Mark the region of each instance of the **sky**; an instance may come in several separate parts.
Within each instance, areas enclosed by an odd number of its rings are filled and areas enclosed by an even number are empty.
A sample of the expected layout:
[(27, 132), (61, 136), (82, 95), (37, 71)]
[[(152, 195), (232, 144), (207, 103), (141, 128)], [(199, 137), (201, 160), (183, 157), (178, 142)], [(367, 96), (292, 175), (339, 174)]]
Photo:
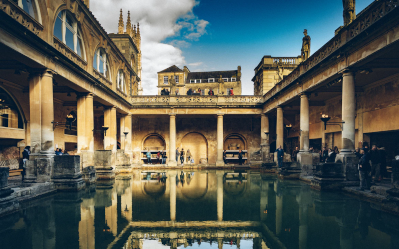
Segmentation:
[[(306, 28), (311, 38), (311, 54), (316, 51), (334, 36), (334, 31), (343, 24), (342, 11), (342, 1), (338, 0), (245, 0), (95, 0), (91, 0), (90, 9), (108, 33), (117, 33), (120, 8), (122, 9), (124, 21), (126, 23), (128, 9), (131, 14), (132, 23), (139, 22), (142, 40), (142, 76), (141, 80), (145, 95), (157, 95), (157, 72), (174, 65), (180, 67), (187, 66), (191, 72), (206, 71), (236, 70), (239, 65), (242, 69), (242, 95), (253, 95), (253, 84), (251, 80), (254, 75), (254, 69), (259, 63), (264, 55), (295, 57), (300, 55), (303, 33)], [(356, 12), (358, 13), (370, 4), (373, 0), (356, 0)]]

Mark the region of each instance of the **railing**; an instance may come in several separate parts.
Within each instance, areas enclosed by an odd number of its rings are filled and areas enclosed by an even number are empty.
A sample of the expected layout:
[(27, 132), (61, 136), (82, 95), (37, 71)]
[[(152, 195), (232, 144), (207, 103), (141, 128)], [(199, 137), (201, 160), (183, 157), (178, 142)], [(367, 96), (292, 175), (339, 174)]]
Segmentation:
[(241, 95), (233, 96), (201, 96), (179, 95), (175, 96), (159, 95), (154, 96), (132, 96), (132, 101), (131, 101), (133, 105), (155, 105), (153, 104), (162, 105), (181, 105), (194, 103), (207, 104), (211, 104), (216, 105), (221, 104), (226, 105), (230, 104), (235, 105), (259, 105), (263, 103), (263, 96), (245, 96)]
[(13, 1), (5, 0), (0, 0), (0, 9), (8, 15), (17, 21), (30, 31), (37, 35), (40, 35), (40, 32), (43, 31), (43, 27), (38, 21), (33, 18), (23, 10), (15, 3)]
[[(383, 0), (381, 1), (375, 1), (350, 24), (341, 31), (310, 57), (296, 68), (287, 76), (263, 96), (265, 102), (272, 98), (276, 94), (283, 89), (290, 85), (301, 75), (305, 73), (321, 62), (338, 49), (372, 25), (384, 16), (399, 6), (399, 0)], [(347, 30), (346, 42), (341, 40), (341, 37), (343, 30)]]
[(297, 57), (272, 57), (273, 61), (273, 64), (277, 64), (292, 65), (298, 65), (300, 63)]

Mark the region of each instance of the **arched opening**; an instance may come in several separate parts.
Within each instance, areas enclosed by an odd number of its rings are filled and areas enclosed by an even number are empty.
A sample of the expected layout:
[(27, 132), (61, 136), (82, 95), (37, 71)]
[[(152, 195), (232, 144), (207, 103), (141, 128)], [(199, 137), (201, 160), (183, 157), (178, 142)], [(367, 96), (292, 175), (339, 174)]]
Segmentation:
[(208, 145), (207, 140), (201, 133), (193, 132), (185, 135), (182, 140), (180, 148), (183, 148), (186, 153), (189, 149), (190, 150), (191, 156), (194, 160), (194, 164), (207, 164), (208, 160)]
[(154, 133), (146, 136), (143, 141), (143, 150), (158, 150), (158, 151), (167, 149), (166, 148), (166, 146), (164, 138), (161, 135)]
[(234, 134), (230, 134), (225, 138), (224, 143), (223, 149), (226, 150), (246, 150), (246, 141), (244, 137), (240, 134), (236, 133), (232, 133)]
[(24, 128), (24, 120), (19, 108), (17, 104), (9, 93), (4, 89), (0, 87), (0, 127), (9, 128), (25, 129)]
[(166, 186), (167, 185), (161, 184), (158, 182), (145, 182), (143, 188), (145, 194), (152, 197), (156, 199), (164, 195), (165, 194)]

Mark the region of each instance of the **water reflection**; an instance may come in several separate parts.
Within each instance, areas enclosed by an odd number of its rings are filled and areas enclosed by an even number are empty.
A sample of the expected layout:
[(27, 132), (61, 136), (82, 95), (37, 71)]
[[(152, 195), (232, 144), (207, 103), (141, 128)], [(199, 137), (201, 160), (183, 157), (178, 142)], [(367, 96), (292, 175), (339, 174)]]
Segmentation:
[(62, 193), (42, 199), (25, 203), (22, 211), (0, 219), (0, 232), (1, 248), (130, 248), (236, 248), (399, 248), (399, 218), (379, 211), (376, 205), (359, 201), (338, 193), (323, 193), (311, 190), (308, 185), (295, 181), (281, 181), (270, 175), (265, 175), (252, 171), (135, 171), (132, 175), (118, 176), (116, 180), (99, 182), (95, 188), (77, 193)]

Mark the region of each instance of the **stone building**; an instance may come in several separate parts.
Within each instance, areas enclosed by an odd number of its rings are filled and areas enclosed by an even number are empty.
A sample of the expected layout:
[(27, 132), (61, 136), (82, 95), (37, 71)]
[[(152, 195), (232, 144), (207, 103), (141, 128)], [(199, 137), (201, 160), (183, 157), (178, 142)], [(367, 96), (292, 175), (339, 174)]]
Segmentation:
[(176, 90), (179, 95), (186, 95), (188, 90), (191, 89), (196, 92), (201, 88), (201, 95), (208, 95), (210, 90), (213, 90), (214, 95), (229, 95), (231, 88), (234, 95), (241, 95), (242, 90), (241, 87), (241, 67), (237, 66), (237, 70), (221, 71), (197, 72), (191, 72), (185, 65), (183, 70), (174, 65), (157, 73), (158, 74), (158, 95), (161, 95), (161, 91), (167, 89), (170, 95), (176, 95)]
[[(123, 17), (119, 23), (118, 34), (107, 34), (89, 10), (87, 1), (76, 0), (34, 1), (24, 2), (4, 0), (0, 3), (0, 89), (2, 120), (0, 130), (2, 151), (12, 147), (22, 149), (28, 144), (33, 148), (29, 168), (32, 172), (28, 181), (47, 181), (50, 177), (55, 148), (66, 149), (81, 156), (81, 168), (92, 165), (107, 168), (111, 175), (119, 165), (142, 165), (147, 163), (144, 154), (149, 150), (155, 153), (164, 149), (167, 153), (169, 166), (176, 166), (176, 147), (192, 150), (195, 164), (224, 167), (223, 150), (245, 150), (245, 162), (252, 165), (266, 161), (269, 155), (268, 147), (285, 146), (287, 153), (295, 144), (300, 146), (300, 163), (309, 164), (309, 146), (337, 146), (341, 152), (337, 159), (345, 162), (348, 179), (354, 179), (355, 165), (351, 159), (353, 150), (365, 142), (385, 146), (388, 158), (393, 158), (398, 147), (399, 127), (397, 120), (399, 83), (399, 11), (397, 0), (375, 1), (365, 9), (339, 29), (331, 40), (310, 56), (310, 39), (306, 38), (301, 57), (285, 58), (264, 57), (258, 67), (255, 82), (255, 96), (241, 96), (241, 70), (214, 72), (215, 83), (210, 81), (213, 72), (196, 73), (172, 67), (159, 73), (159, 86), (179, 88), (180, 95), (158, 96), (141, 96), (140, 73), (141, 69), (140, 30), (128, 23), (124, 30)], [(215, 96), (185, 95), (187, 88), (207, 89), (214, 88)], [(320, 119), (322, 114), (332, 117), (325, 127)], [(344, 17), (353, 12), (353, 7), (344, 8)], [(234, 88), (234, 96), (227, 96), (227, 88)], [(237, 157), (230, 156), (230, 163), (237, 162)], [(1, 161), (8, 161), (9, 157), (2, 157)], [(16, 152), (5, 152), (7, 156)], [(45, 171), (36, 171), (39, 167)]]

